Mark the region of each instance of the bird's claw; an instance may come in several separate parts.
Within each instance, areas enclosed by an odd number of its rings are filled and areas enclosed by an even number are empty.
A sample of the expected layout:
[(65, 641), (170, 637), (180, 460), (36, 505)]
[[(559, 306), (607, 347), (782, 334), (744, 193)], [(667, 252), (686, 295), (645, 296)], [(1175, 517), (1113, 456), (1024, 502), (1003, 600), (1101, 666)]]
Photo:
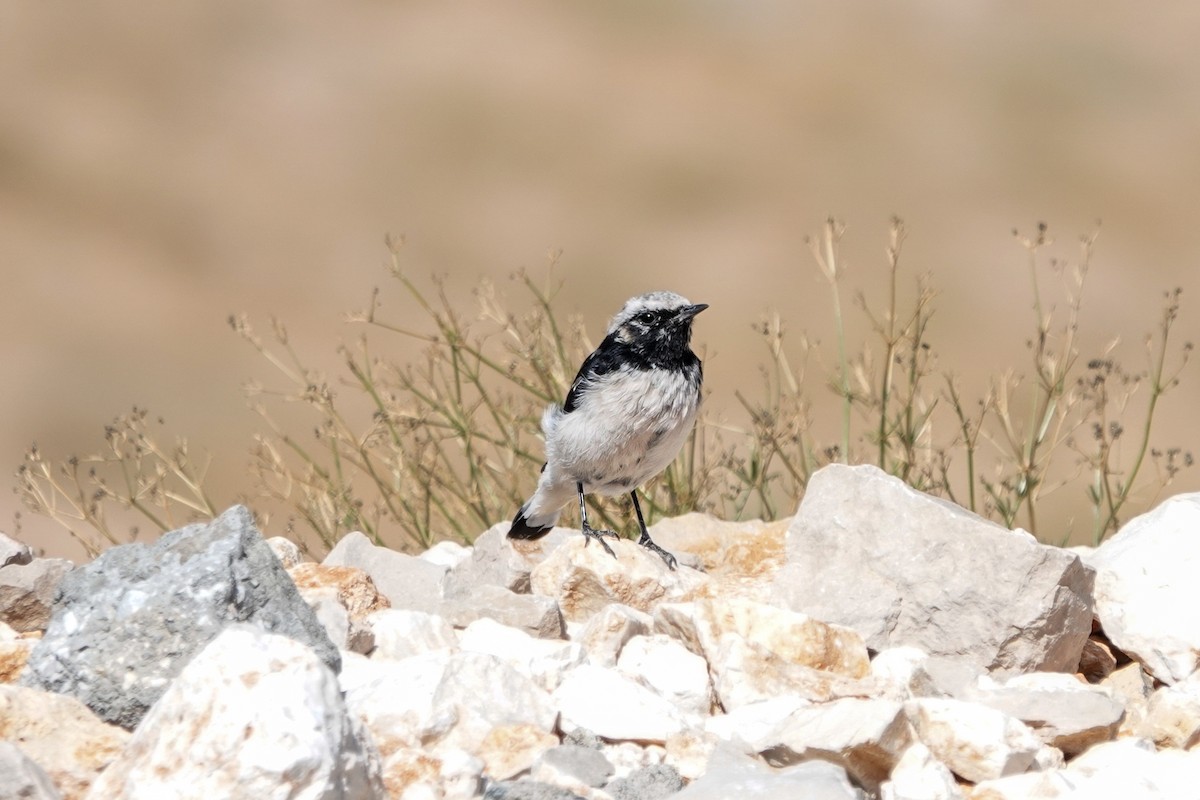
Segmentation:
[(676, 570), (677, 560), (675, 556), (659, 546), (648, 536), (643, 536), (638, 542), (638, 544), (658, 554), (672, 571)]
[(620, 538), (618, 534), (613, 531), (607, 530), (597, 530), (584, 523), (582, 527), (582, 532), (585, 537), (585, 547), (591, 539), (595, 539), (611, 557), (617, 558), (615, 553), (604, 539), (606, 537), (610, 537), (616, 539)]

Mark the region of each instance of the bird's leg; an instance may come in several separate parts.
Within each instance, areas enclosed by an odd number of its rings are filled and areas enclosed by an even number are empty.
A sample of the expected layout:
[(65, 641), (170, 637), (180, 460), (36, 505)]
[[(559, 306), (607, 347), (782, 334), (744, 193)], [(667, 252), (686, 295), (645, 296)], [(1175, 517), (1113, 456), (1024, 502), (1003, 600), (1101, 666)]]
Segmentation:
[(604, 549), (612, 556), (616, 559), (616, 554), (604, 540), (604, 537), (611, 537), (615, 539), (619, 538), (618, 534), (609, 530), (600, 530), (592, 529), (588, 523), (583, 486), (582, 482), (577, 482), (577, 489), (578, 492), (582, 527), (582, 532), (585, 537), (585, 547), (590, 539), (596, 539)]
[(666, 563), (671, 570), (675, 570), (677, 562), (677, 558), (653, 542), (648, 532), (635, 489), (630, 493), (632, 498), (641, 533), (637, 543), (642, 546), (658, 554)]

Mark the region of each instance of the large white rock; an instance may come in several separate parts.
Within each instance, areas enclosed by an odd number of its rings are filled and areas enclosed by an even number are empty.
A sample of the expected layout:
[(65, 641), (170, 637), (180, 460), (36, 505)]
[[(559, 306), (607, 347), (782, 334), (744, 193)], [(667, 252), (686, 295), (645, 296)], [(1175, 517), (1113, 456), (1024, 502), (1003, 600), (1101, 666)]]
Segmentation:
[(994, 709), (978, 704), (946, 698), (932, 698), (909, 701), (905, 706), (920, 741), (943, 763), (959, 776), (973, 782), (1024, 772), (1034, 765), (1042, 744), (1029, 728), (1018, 720)]
[(873, 651), (896, 645), (914, 645), (934, 656), (948, 655), (972, 659), (985, 668), (1007, 672), (1074, 671), (1091, 628), (1091, 574), (1074, 553), (1037, 543), (1028, 535), (1012, 532), (941, 499), (928, 496), (872, 466), (828, 465), (814, 474), (787, 536), (788, 563), (776, 574), (775, 594), (780, 604), (822, 620), (856, 628)]
[(1030, 673), (1025, 675), (1015, 676), (1000, 684), (984, 679), (965, 698), (1001, 711), (1024, 722), (1045, 743), (1059, 749), (1068, 757), (1076, 755), (1096, 744), (1114, 738), (1124, 715), (1124, 707), (1108, 689), (1082, 682), (1073, 676), (1061, 673)]
[(1159, 680), (1169, 684), (1183, 679), (1200, 667), (1200, 584), (1195, 580), (1200, 571), (1200, 492), (1172, 497), (1151, 511), (1131, 520), (1089, 557), (1088, 562), (1096, 571), (1095, 592), (1096, 614), (1108, 638), (1121, 650), (1141, 662)]
[(266, 633), (255, 627), (238, 625), (226, 629), (193, 658), (144, 718), (122, 753), (91, 787), (90, 800), (128, 800), (240, 798), (326, 800), (384, 797), (377, 752), (346, 710), (335, 675), (309, 648), (292, 639)]
[(606, 739), (664, 743), (668, 737), (685, 729), (685, 716), (669, 701), (618, 670), (586, 664), (571, 671), (563, 680), (553, 695), (554, 706), (561, 711), (561, 726), (564, 731), (585, 728)]
[(555, 689), (566, 672), (585, 661), (583, 647), (576, 642), (544, 639), (532, 636), (524, 631), (503, 625), (489, 618), (480, 618), (466, 627), (459, 635), (459, 645), (463, 651), (487, 654), (498, 657), (521, 672), (527, 675), (540, 687), (549, 692)]
[(699, 716), (709, 716), (713, 704), (713, 694), (710, 682), (707, 662), (701, 657), (691, 652), (675, 639), (661, 634), (633, 637), (622, 650), (616, 666), (619, 670), (666, 699), (684, 713)]
[(556, 600), (564, 618), (569, 621), (584, 621), (610, 603), (621, 603), (649, 613), (659, 603), (690, 599), (708, 580), (704, 574), (681, 564), (674, 570), (669, 569), (659, 556), (629, 540), (606, 540), (617, 556), (613, 557), (594, 543), (587, 547), (585, 536), (576, 535), (554, 551), (532, 570), (530, 577), (531, 592)]

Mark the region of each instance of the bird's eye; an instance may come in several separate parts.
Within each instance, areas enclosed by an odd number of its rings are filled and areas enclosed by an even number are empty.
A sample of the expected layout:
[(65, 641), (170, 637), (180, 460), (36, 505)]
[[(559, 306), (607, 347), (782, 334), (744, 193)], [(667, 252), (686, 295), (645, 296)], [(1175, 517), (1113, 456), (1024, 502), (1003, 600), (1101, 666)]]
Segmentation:
[(654, 322), (657, 316), (652, 312), (648, 311), (644, 311), (637, 315), (636, 319), (640, 322), (648, 325)]

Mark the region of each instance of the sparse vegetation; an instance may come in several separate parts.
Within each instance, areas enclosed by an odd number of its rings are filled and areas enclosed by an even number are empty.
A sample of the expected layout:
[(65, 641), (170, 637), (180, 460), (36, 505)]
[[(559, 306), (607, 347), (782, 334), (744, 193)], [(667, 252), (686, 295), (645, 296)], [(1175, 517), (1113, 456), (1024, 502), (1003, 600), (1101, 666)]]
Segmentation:
[[(1084, 358), (1078, 338), (1083, 293), (1096, 235), (1083, 236), (1076, 261), (1045, 260), (1050, 241), (1044, 224), (1031, 236), (1015, 236), (1029, 263), (1034, 315), (1027, 373), (1012, 368), (995, 375), (981, 398), (970, 399), (953, 372), (940, 368), (927, 337), (936, 299), (929, 277), (919, 275), (911, 307), (899, 306), (905, 225), (894, 219), (885, 252), (886, 302), (876, 310), (860, 292), (854, 302), (870, 324), (871, 336), (855, 350), (844, 326), (839, 245), (845, 229), (832, 218), (809, 242), (816, 265), (829, 284), (837, 355), (832, 369), (809, 370), (820, 350), (808, 337), (788, 343), (779, 313), (754, 326), (767, 348), (760, 393), (737, 392), (745, 422), (703, 417), (680, 458), (645, 491), (649, 518), (696, 509), (731, 518), (790, 514), (814, 470), (831, 461), (874, 463), (921, 490), (946, 497), (986, 516), (1040, 535), (1038, 511), (1049, 494), (1070, 488), (1091, 505), (1091, 538), (1098, 543), (1132, 513), (1151, 503), (1193, 459), (1181, 445), (1151, 446), (1157, 403), (1177, 384), (1192, 350), (1170, 338), (1180, 309), (1180, 290), (1167, 291), (1159, 326), (1147, 338), (1144, 369), (1128, 371), (1108, 351)], [(580, 319), (562, 317), (555, 304), (554, 256), (543, 285), (523, 272), (514, 277), (529, 298), (513, 304), (488, 282), (475, 289), (475, 312), (467, 313), (440, 281), (420, 285), (402, 267), (400, 242), (390, 242), (392, 278), (425, 314), (419, 325), (385, 318), (376, 288), (367, 308), (348, 317), (364, 329), (353, 345), (339, 349), (346, 372), (335, 381), (307, 367), (278, 319), (265, 339), (242, 314), (230, 318), (232, 329), (261, 354), (285, 388), (256, 381), (246, 386), (252, 407), (265, 424), (251, 447), (254, 487), (249, 500), (270, 500), (260, 510), (280, 507), (326, 548), (355, 529), (393, 547), (422, 547), (449, 536), (465, 541), (513, 512), (533, 485), (542, 459), (539, 424), (544, 406), (561, 400), (577, 366), (593, 345)], [(204, 489), (206, 466), (193, 460), (186, 439), (164, 448), (147, 411), (136, 408), (107, 427), (105, 452), (52, 464), (33, 446), (18, 472), (16, 489), (31, 509), (57, 520), (92, 553), (130, 537), (112, 529), (104, 510), (111, 505), (135, 512), (160, 531), (219, 511)], [(820, 441), (812, 419), (813, 397), (823, 383), (839, 397), (839, 433), (833, 442)], [(418, 362), (399, 365), (377, 355), (380, 335), (416, 339), (425, 349)], [(315, 420), (305, 432), (287, 428), (277, 412), (285, 404), (300, 404)], [(1066, 303), (1061, 313), (1043, 297), (1047, 271)], [(609, 526), (622, 517), (604, 504), (597, 511)], [(1144, 386), (1145, 403), (1131, 402)]]

